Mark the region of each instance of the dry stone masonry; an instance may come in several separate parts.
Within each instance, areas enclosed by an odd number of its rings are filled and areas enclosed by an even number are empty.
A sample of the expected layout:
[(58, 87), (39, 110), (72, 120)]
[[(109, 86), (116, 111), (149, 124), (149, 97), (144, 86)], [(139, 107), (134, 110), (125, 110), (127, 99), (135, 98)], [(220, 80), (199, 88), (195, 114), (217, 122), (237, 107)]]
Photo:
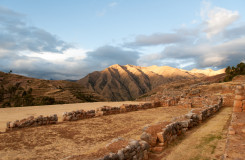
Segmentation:
[(245, 149), (245, 138), (244, 140), (245, 134), (245, 78), (244, 76), (244, 81), (239, 82), (237, 85), (235, 89), (235, 96), (233, 106), (233, 112), (231, 118), (230, 125), (228, 129), (225, 152), (224, 154), (224, 158), (223, 159), (227, 160), (240, 159), (244, 159), (245, 155), (244, 151)]
[(19, 129), (24, 128), (36, 126), (47, 125), (52, 124), (56, 124), (58, 122), (58, 118), (56, 114), (53, 115), (49, 116), (47, 116), (45, 117), (41, 115), (35, 118), (33, 117), (35, 116), (31, 116), (25, 119), (19, 120), (17, 120), (13, 122), (7, 122), (6, 129), (6, 131), (10, 131)]
[(160, 107), (162, 106), (162, 102), (158, 101), (150, 103), (143, 103), (138, 105), (128, 104), (123, 104), (122, 106), (118, 107), (105, 106), (95, 109), (97, 110), (92, 110), (88, 111), (80, 110), (69, 112), (65, 112), (63, 115), (63, 121), (72, 121), (95, 117), (109, 115), (118, 114), (122, 113), (135, 111), (147, 109), (153, 108)]
[(112, 153), (112, 152), (107, 155), (106, 154), (103, 158), (99, 158), (99, 160), (133, 160), (148, 160), (149, 158), (149, 151), (150, 147), (148, 143), (144, 141), (140, 140), (133, 140), (129, 142), (127, 146), (117, 151), (119, 152), (115, 153)]
[(149, 160), (149, 154), (153, 152), (154, 153), (159, 153), (163, 151), (166, 147), (180, 135), (185, 133), (188, 130), (198, 125), (220, 110), (224, 100), (220, 97), (218, 97), (215, 104), (211, 105), (206, 105), (201, 108), (196, 108), (192, 110), (187, 114), (177, 117), (171, 122), (164, 122), (149, 126), (145, 128), (141, 136), (139, 141), (134, 141), (130, 142), (128, 146), (117, 151), (117, 153), (111, 153), (98, 160), (126, 160), (130, 159), (137, 160)]

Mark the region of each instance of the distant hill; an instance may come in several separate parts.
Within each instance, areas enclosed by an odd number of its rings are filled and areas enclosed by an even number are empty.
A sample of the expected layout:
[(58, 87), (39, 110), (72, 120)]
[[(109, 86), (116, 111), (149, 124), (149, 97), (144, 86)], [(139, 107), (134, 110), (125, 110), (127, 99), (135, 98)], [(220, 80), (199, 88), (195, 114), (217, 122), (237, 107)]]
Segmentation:
[(46, 80), (31, 78), (14, 74), (5, 73), (0, 71), (0, 107), (14, 107), (36, 105), (44, 105), (62, 103), (75, 103), (82, 102), (101, 101), (106, 100), (101, 96), (94, 92), (93, 92), (74, 82), (59, 80)]
[(131, 65), (126, 65), (122, 66), (122, 65), (115, 64), (107, 68), (102, 71), (97, 71), (89, 74), (85, 77), (76, 82), (90, 90), (102, 95), (106, 98), (113, 101), (133, 100), (163, 84), (166, 84), (175, 81), (183, 81), (204, 78), (210, 75), (217, 75), (223, 72), (219, 71), (207, 70), (208, 71), (198, 70), (190, 71), (174, 68), (167, 66), (157, 66), (143, 67)]

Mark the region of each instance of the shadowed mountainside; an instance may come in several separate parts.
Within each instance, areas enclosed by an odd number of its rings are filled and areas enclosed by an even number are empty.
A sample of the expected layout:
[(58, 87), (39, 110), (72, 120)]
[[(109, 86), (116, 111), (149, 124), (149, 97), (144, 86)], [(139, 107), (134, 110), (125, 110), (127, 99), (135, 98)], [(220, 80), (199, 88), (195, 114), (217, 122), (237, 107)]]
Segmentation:
[[(102, 71), (97, 71), (89, 74), (85, 77), (76, 82), (90, 90), (102, 95), (106, 98), (113, 101), (132, 100), (150, 91), (163, 84), (166, 84), (171, 82), (176, 81), (205, 78), (208, 75), (202, 70), (196, 70), (193, 72), (165, 66), (157, 67), (159, 66), (142, 67), (130, 65), (125, 65), (123, 66), (116, 64), (107, 68)], [(215, 71), (209, 70), (209, 75), (215, 75), (215, 73), (222, 73), (222, 71), (219, 72)]]
[(64, 103), (73, 103), (86, 102), (101, 101), (105, 101), (102, 97), (96, 93), (92, 92), (85, 88), (75, 82), (66, 81), (60, 80), (46, 80), (31, 78), (14, 74), (10, 74), (2, 72), (0, 72), (0, 107), (16, 107), (23, 106), (40, 105), (44, 105)]

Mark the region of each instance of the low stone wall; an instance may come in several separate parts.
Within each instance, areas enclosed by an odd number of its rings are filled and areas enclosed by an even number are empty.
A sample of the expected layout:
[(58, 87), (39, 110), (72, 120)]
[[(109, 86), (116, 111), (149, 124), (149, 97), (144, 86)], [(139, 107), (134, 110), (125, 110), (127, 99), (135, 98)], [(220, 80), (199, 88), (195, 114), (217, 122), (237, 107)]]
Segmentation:
[(197, 109), (193, 109), (192, 111), (185, 115), (179, 117), (175, 117), (174, 122), (165, 122), (165, 125), (160, 124), (151, 126), (146, 129), (147, 130), (143, 132), (141, 136), (141, 140), (143, 140), (147, 142), (150, 146), (150, 151), (155, 152), (160, 152), (170, 143), (174, 140), (180, 135), (184, 133), (191, 128), (196, 126), (200, 124), (200, 123), (208, 118), (212, 115), (216, 113), (222, 106), (222, 98), (220, 98), (218, 104), (212, 105), (205, 107)]
[(148, 160), (150, 152), (156, 153), (160, 153), (165, 148), (174, 140), (180, 135), (184, 133), (188, 130), (198, 125), (203, 121), (210, 117), (212, 115), (216, 113), (222, 106), (223, 100), (220, 96), (217, 103), (218, 104), (206, 106), (201, 108), (194, 109), (187, 114), (174, 118), (173, 122), (164, 122), (149, 126), (145, 129), (141, 136), (139, 141), (133, 140), (135, 141), (130, 142), (128, 146), (117, 151), (117, 153), (111, 153), (98, 160), (126, 160), (130, 159), (139, 160)]
[(127, 146), (117, 151), (119, 152), (115, 153), (109, 153), (109, 154), (104, 156), (103, 158), (99, 158), (99, 160), (133, 160), (147, 160), (149, 159), (149, 155), (150, 147), (148, 143), (144, 141), (140, 140), (131, 140), (133, 141), (129, 142)]
[(79, 120), (83, 119), (96, 117), (101, 116), (110, 115), (122, 113), (135, 111), (147, 109), (159, 107), (163, 106), (161, 105), (163, 104), (159, 101), (155, 101), (157, 102), (147, 103), (143, 103), (138, 105), (128, 104), (123, 104), (123, 105), (119, 107), (115, 107), (105, 106), (98, 108), (95, 110), (86, 111), (82, 110), (75, 111), (69, 112), (65, 112), (63, 115), (63, 121), (72, 121)]
[(7, 122), (6, 127), (6, 131), (16, 130), (18, 129), (30, 127), (37, 126), (53, 124), (56, 124), (58, 122), (58, 118), (56, 114), (49, 116), (47, 116), (45, 117), (41, 115), (35, 118), (33, 117), (35, 116), (31, 116), (25, 119), (19, 120), (17, 120), (13, 122)]
[(241, 81), (239, 85), (238, 83), (235, 88), (235, 95), (233, 105), (233, 112), (231, 118), (230, 124), (228, 129), (227, 136), (226, 145), (224, 154), (223, 159), (227, 160), (240, 159), (244, 159), (245, 155), (244, 151), (243, 153), (245, 141), (244, 137), (245, 133), (245, 81)]
[(63, 121), (72, 121), (84, 119), (91, 118), (95, 117), (95, 110), (83, 111), (85, 110), (76, 110), (78, 111), (67, 112), (63, 113)]
[(233, 112), (240, 112), (244, 111), (245, 113), (245, 93), (244, 86), (242, 85), (237, 85), (235, 92), (235, 97), (233, 108)]

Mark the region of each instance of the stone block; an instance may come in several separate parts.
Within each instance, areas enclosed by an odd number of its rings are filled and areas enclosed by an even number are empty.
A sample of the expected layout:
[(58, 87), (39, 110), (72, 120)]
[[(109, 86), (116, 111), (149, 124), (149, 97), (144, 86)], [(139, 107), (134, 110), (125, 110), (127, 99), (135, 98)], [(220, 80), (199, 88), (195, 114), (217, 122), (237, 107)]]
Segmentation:
[(238, 100), (245, 100), (245, 95), (235, 95), (235, 98), (233, 99)]
[(242, 110), (243, 104), (241, 100), (234, 100), (233, 108), (233, 112), (242, 112)]
[(232, 135), (236, 134), (235, 130), (231, 127), (229, 127), (228, 132), (228, 134)]
[(162, 152), (164, 147), (162, 146), (155, 146), (157, 147), (153, 147), (151, 151), (154, 153), (161, 153)]
[(158, 134), (157, 132), (157, 139), (160, 141), (158, 142), (164, 143), (163, 132), (159, 132)]

